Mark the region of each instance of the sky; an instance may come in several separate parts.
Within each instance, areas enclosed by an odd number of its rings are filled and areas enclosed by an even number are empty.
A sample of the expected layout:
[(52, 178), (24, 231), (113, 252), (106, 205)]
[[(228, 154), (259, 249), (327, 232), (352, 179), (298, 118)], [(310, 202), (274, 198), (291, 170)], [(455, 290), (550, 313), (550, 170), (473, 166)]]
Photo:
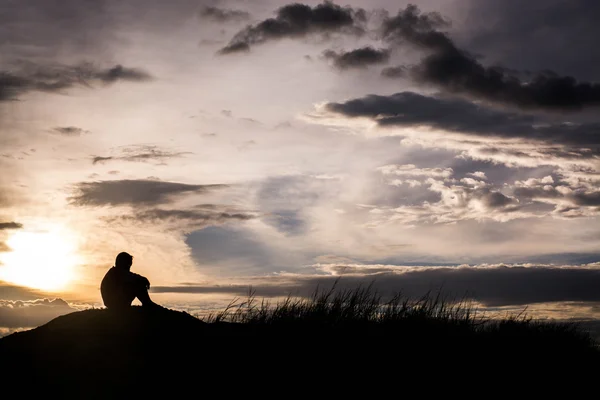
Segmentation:
[(259, 297), (306, 296), (335, 282), (348, 288), (371, 284), (385, 296), (400, 292), (412, 297), (440, 289), (458, 298), (466, 294), (490, 314), (527, 310), (534, 317), (600, 322), (600, 97), (599, 2), (592, 0), (422, 0), (409, 3), (388, 0), (333, 2), (142, 0), (4, 0), (0, 8), (0, 335), (45, 323), (59, 314), (102, 305), (98, 284), (121, 250), (134, 255), (132, 270), (150, 279), (152, 299), (164, 305), (204, 316), (253, 291)]

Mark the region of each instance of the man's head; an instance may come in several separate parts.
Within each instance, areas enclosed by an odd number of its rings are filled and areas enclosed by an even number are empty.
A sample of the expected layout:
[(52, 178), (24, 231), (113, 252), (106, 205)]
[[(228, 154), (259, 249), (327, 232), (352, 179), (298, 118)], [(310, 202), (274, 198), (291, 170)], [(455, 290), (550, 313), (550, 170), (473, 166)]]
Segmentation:
[(122, 252), (117, 255), (115, 263), (115, 267), (122, 268), (129, 270), (132, 264), (133, 258), (129, 253), (125, 252)]

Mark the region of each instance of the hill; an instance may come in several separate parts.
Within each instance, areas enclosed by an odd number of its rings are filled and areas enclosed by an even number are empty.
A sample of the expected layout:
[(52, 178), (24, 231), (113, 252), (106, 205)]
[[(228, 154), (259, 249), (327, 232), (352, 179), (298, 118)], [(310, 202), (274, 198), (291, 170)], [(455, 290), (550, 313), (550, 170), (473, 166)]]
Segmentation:
[[(318, 310), (319, 300), (312, 303), (291, 302), (270, 310), (249, 307), (242, 312), (220, 314), (205, 322), (184, 312), (137, 307), (118, 313), (103, 309), (80, 311), (59, 317), (35, 329), (10, 335), (0, 340), (1, 375), (6, 387), (22, 390), (20, 398), (126, 398), (131, 395), (199, 397), (207, 389), (226, 390), (229, 395), (280, 390), (287, 392), (327, 392), (372, 395), (409, 384), (418, 386), (415, 379), (424, 379), (427, 391), (443, 388), (448, 393), (467, 384), (471, 387), (484, 387), (491, 377), (517, 377), (532, 380), (538, 373), (549, 383), (582, 388), (587, 379), (598, 372), (600, 357), (595, 343), (574, 327), (512, 319), (487, 326), (468, 314), (461, 319), (456, 309), (446, 308), (445, 314), (432, 308), (411, 308), (412, 314), (399, 309), (378, 320), (358, 316), (358, 301), (335, 305), (335, 298), (326, 309)], [(352, 308), (355, 314), (340, 317)]]

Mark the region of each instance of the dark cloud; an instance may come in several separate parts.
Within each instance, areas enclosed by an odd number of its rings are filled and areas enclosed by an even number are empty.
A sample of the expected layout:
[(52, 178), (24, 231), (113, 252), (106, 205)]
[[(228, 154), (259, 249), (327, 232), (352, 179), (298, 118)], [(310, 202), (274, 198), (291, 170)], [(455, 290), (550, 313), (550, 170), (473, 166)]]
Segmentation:
[(600, 14), (600, 3), (595, 0), (571, 0), (565, 1), (529, 0), (525, 2), (518, 0), (469, 0), (467, 12), (463, 14), (466, 18), (462, 41), (466, 47), (506, 65), (523, 70), (541, 70), (549, 67), (561, 73), (597, 82), (600, 78), (600, 72), (597, 67), (600, 63), (600, 51), (595, 38), (600, 37), (600, 26), (597, 19)]
[(20, 229), (24, 226), (22, 224), (15, 222), (0, 222), (0, 230), (16, 229)]
[(250, 19), (250, 15), (248, 12), (239, 10), (233, 10), (217, 8), (218, 7), (205, 6), (200, 12), (199, 14), (202, 19), (210, 20), (221, 23), (230, 21), (237, 22), (245, 21)]
[(600, 207), (600, 191), (596, 191), (592, 192), (576, 192), (571, 195), (570, 196), (574, 203), (580, 206)]
[(162, 223), (162, 225), (172, 223), (174, 228), (178, 230), (186, 230), (191, 231), (205, 228), (205, 227), (224, 224), (228, 222), (239, 221), (237, 222), (246, 221), (255, 218), (255, 214), (243, 211), (232, 210), (227, 207), (219, 205), (214, 205), (214, 207), (204, 207), (193, 209), (180, 210), (176, 209), (164, 209), (156, 208), (137, 211), (132, 215), (122, 216), (110, 220), (112, 221), (117, 220), (148, 224)]
[(554, 199), (563, 198), (563, 194), (559, 192), (553, 187), (548, 188), (540, 187), (517, 187), (513, 190), (515, 195), (521, 198), (540, 199)]
[(195, 185), (154, 180), (114, 180), (111, 181), (81, 182), (75, 185), (76, 194), (69, 198), (71, 204), (79, 206), (96, 206), (147, 205), (168, 203), (175, 197), (181, 195), (195, 193), (206, 193), (213, 190), (226, 187), (226, 185), (215, 184), (211, 185)]
[(457, 47), (451, 38), (440, 30), (448, 24), (438, 13), (422, 13), (415, 5), (409, 5), (395, 16), (384, 20), (381, 30), (382, 37), (385, 41), (398, 44), (408, 43), (430, 53), (420, 63), (410, 69), (411, 75), (420, 82), (437, 86), (450, 93), (460, 94), (492, 102), (523, 108), (555, 110), (579, 110), (583, 108), (600, 105), (600, 83), (580, 82), (569, 76), (561, 76), (549, 70), (529, 75), (526, 80), (508, 69), (494, 66), (490, 67), (484, 66), (472, 55)]
[(19, 95), (34, 91), (52, 93), (61, 93), (68, 89), (75, 87), (92, 87), (97, 84), (107, 85), (119, 81), (143, 82), (153, 79), (147, 72), (134, 68), (126, 68), (120, 65), (107, 69), (103, 69), (89, 63), (74, 66), (58, 65), (39, 65), (31, 63), (21, 63), (16, 71), (0, 71), (0, 101), (17, 100)]
[[(19, 223), (10, 221), (12, 222), (0, 222), (0, 232), (8, 230), (22, 229), (23, 225)], [(11, 249), (4, 241), (0, 240), (0, 252), (6, 252), (11, 251)], [(0, 291), (0, 299), (1, 297), (1, 289)]]
[(93, 77), (98, 79), (105, 83), (110, 83), (115, 82), (119, 80), (131, 81), (136, 82), (141, 82), (148, 81), (153, 79), (151, 75), (144, 71), (140, 69), (134, 68), (126, 68), (121, 65), (117, 65), (109, 69), (96, 71), (96, 72), (92, 74)]
[(72, 126), (67, 126), (69, 127), (56, 127), (52, 128), (52, 132), (61, 135), (70, 137), (74, 137), (81, 136), (81, 134), (89, 132), (81, 128)]
[(340, 103), (329, 103), (325, 106), (328, 111), (350, 117), (364, 117), (372, 119), (382, 126), (423, 126), (465, 134), (510, 139), (526, 139), (546, 142), (558, 145), (583, 146), (598, 150), (600, 146), (600, 124), (596, 123), (579, 124), (575, 123), (552, 123), (538, 117), (497, 110), (459, 99), (430, 97), (411, 92), (401, 92), (388, 96), (370, 95)]
[(92, 156), (92, 164), (104, 163), (110, 161), (119, 161), (142, 162), (157, 161), (161, 163), (168, 159), (177, 158), (187, 154), (192, 154), (189, 152), (174, 152), (161, 149), (156, 146), (144, 145), (129, 146), (121, 149), (120, 155), (110, 156)]
[[(495, 191), (485, 191), (479, 195), (482, 200), (484, 204), (489, 208), (493, 209), (502, 208), (515, 203), (515, 199), (513, 199), (499, 192)], [(514, 209), (509, 210), (514, 212)]]
[(249, 50), (251, 46), (274, 40), (286, 38), (301, 38), (311, 34), (347, 33), (355, 35), (365, 33), (362, 25), (367, 17), (363, 9), (353, 9), (349, 7), (342, 7), (331, 2), (327, 1), (311, 8), (307, 5), (296, 3), (278, 8), (276, 18), (269, 18), (258, 23), (247, 27), (236, 34), (227, 45), (218, 52), (222, 54), (227, 54)]
[(40, 326), (59, 316), (73, 312), (78, 310), (71, 307), (68, 303), (61, 299), (40, 299), (36, 300), (24, 301), (18, 300), (14, 301), (6, 300), (0, 300), (0, 327), (11, 328), (28, 328)]
[[(309, 296), (318, 288), (325, 291), (332, 286), (337, 279), (337, 289), (348, 289), (372, 284), (374, 289), (386, 297), (399, 292), (406, 296), (415, 299), (429, 292), (435, 294), (440, 290), (447, 296), (458, 299), (466, 296), (481, 302), (487, 306), (526, 305), (536, 303), (569, 301), (596, 302), (600, 301), (600, 293), (597, 289), (600, 284), (600, 270), (595, 268), (536, 266), (508, 266), (504, 265), (465, 267), (414, 267), (376, 266), (372, 270), (370, 266), (336, 265), (327, 265), (326, 270), (335, 275), (287, 275), (254, 281), (248, 279), (257, 296), (286, 296), (290, 294)], [(229, 293), (241, 296), (247, 295), (249, 287), (240, 285), (230, 286), (189, 286), (155, 287), (154, 292), (213, 293)]]
[(370, 46), (366, 46), (358, 49), (352, 50), (347, 52), (343, 51), (338, 53), (332, 50), (326, 50), (323, 54), (324, 57), (332, 61), (335, 67), (342, 70), (356, 68), (364, 68), (370, 66), (370, 65), (383, 64), (388, 62), (390, 57), (390, 50), (386, 49), (376, 49)]
[(388, 78), (402, 78), (406, 76), (407, 74), (407, 67), (403, 66), (396, 66), (394, 67), (389, 67), (385, 68), (381, 71), (381, 75)]
[(114, 157), (108, 156), (109, 157), (98, 156), (94, 156), (92, 159), (92, 163), (95, 164), (99, 163), (103, 163), (107, 161), (110, 161), (114, 159)]

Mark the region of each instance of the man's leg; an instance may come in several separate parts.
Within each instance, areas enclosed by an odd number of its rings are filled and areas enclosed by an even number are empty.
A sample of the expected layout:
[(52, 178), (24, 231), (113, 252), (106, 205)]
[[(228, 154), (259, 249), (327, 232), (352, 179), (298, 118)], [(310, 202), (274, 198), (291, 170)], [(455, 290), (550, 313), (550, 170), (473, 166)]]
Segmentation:
[(157, 304), (150, 299), (149, 294), (146, 288), (143, 284), (136, 284), (135, 287), (135, 296), (139, 299), (143, 306), (156, 306)]
[(135, 286), (134, 286), (130, 284), (123, 285), (123, 289), (121, 294), (121, 298), (120, 302), (122, 307), (128, 308), (132, 305), (131, 304), (136, 297), (137, 290), (136, 290)]

